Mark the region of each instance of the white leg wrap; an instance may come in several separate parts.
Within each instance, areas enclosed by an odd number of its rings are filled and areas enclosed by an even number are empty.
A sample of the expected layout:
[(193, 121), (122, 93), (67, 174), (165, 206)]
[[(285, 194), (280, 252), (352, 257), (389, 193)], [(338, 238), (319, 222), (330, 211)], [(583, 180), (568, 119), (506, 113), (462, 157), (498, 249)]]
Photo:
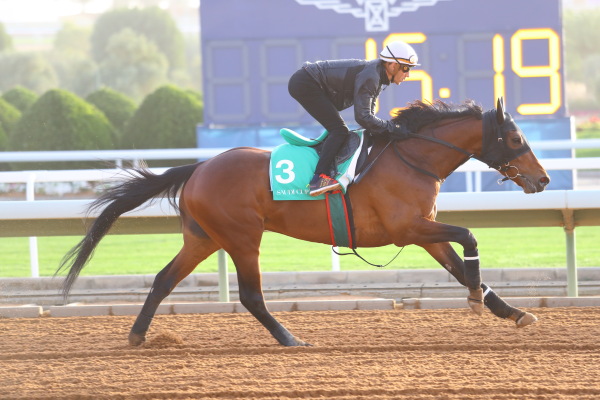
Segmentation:
[(475, 256), (473, 257), (464, 257), (464, 260), (479, 260), (479, 256)]
[(488, 293), (492, 291), (491, 287), (488, 286), (486, 290), (485, 290), (483, 294), (483, 298), (485, 298)]

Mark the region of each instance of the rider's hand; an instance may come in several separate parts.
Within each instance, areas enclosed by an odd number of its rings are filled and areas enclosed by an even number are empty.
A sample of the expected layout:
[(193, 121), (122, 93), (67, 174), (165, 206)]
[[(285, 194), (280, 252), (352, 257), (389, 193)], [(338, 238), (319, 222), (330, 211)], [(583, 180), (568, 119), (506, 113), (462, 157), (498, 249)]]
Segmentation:
[(405, 125), (401, 124), (394, 124), (394, 128), (392, 130), (391, 135), (396, 139), (404, 139), (408, 138), (411, 133)]

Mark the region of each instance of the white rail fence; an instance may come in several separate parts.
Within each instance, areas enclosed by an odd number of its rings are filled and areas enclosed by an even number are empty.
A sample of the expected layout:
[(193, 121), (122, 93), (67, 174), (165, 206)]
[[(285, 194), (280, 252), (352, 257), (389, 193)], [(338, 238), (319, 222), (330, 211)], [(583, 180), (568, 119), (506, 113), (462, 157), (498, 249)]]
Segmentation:
[[(558, 190), (529, 195), (519, 192), (441, 193), (438, 198), (438, 220), (450, 224), (469, 227), (548, 227), (555, 226), (564, 228), (566, 241), (567, 287), (569, 296), (578, 296), (575, 227), (580, 226), (600, 226), (600, 190)], [(75, 200), (3, 201), (0, 210), (0, 235), (7, 237), (81, 235), (85, 233), (85, 212), (91, 200)], [(163, 199), (146, 208), (138, 209), (123, 215), (111, 231), (112, 234), (170, 233), (180, 232), (180, 225), (175, 212), (168, 203), (167, 199)], [(220, 287), (224, 292), (227, 287), (227, 267), (224, 256), (220, 253), (219, 264)]]
[[(439, 219), (445, 222), (471, 227), (526, 226), (561, 226), (565, 229), (567, 250), (568, 284), (568, 294), (577, 296), (575, 226), (586, 225), (600, 225), (597, 213), (600, 208), (600, 191), (547, 191), (530, 197), (517, 192), (455, 193), (442, 193), (438, 199)], [(0, 203), (0, 236), (30, 236), (31, 276), (40, 276), (37, 258), (37, 238), (29, 235), (46, 236), (51, 235), (84, 234), (82, 221), (83, 211), (91, 200), (57, 200), (45, 201), (35, 200), (35, 184), (45, 182), (108, 182), (122, 178), (122, 172), (117, 169), (98, 170), (22, 171), (0, 172), (0, 183), (26, 183), (26, 201), (4, 201)], [(109, 150), (93, 151), (15, 152), (0, 152), (0, 162), (83, 161), (115, 161), (117, 165), (122, 165), (123, 161), (131, 161), (136, 166), (140, 160), (182, 159), (207, 159), (230, 149), (228, 148), (204, 149)], [(124, 215), (124, 219), (137, 218), (136, 224), (129, 226), (126, 222), (115, 230), (124, 233), (178, 232), (179, 227), (170, 208), (161, 203), (156, 206)], [(551, 158), (539, 160), (547, 170), (600, 170), (600, 158)], [(534, 150), (546, 150), (600, 148), (600, 138), (574, 141), (547, 141), (530, 143)], [(481, 188), (481, 173), (489, 170), (488, 166), (472, 159), (456, 171), (466, 172), (468, 192), (479, 192)], [(220, 253), (220, 275), (227, 275), (221, 270), (226, 258)], [(333, 270), (339, 269), (339, 261), (332, 257)], [(154, 173), (162, 173), (167, 168), (153, 168)], [(146, 220), (140, 225), (139, 218)]]
[[(188, 149), (115, 150), (14, 152), (0, 152), (0, 162), (36, 162), (79, 161), (114, 161), (117, 166), (121, 167), (125, 161), (137, 166), (143, 160), (158, 160), (191, 159), (205, 160), (226, 151), (231, 148), (191, 148)], [(34, 189), (30, 188), (37, 182), (73, 182), (85, 180), (92, 181), (110, 180), (114, 172), (110, 170), (97, 172), (77, 170), (70, 171), (27, 171), (28, 175), (23, 175), (24, 171), (8, 172), (0, 172), (0, 183), (17, 182), (28, 183), (27, 191)], [(541, 160), (546, 170), (573, 170), (600, 169), (600, 158), (548, 158)], [(543, 150), (558, 150), (595, 149), (600, 148), (600, 139), (536, 141), (529, 143), (534, 151)], [(490, 170), (487, 166), (475, 160), (470, 160), (456, 170), (465, 173), (466, 185), (466, 192), (481, 191), (481, 174)], [(272, 147), (265, 147), (264, 150), (272, 150)]]

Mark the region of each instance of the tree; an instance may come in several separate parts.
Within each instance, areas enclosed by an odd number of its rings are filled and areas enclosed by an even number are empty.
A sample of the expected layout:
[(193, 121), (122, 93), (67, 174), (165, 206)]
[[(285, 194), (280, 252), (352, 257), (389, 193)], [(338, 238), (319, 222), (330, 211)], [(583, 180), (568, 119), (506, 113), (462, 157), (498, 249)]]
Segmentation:
[(37, 94), (34, 92), (21, 86), (17, 86), (3, 93), (2, 98), (13, 106), (17, 108), (21, 113), (25, 112), (38, 98)]
[(0, 91), (4, 91), (16, 86), (20, 85), (37, 93), (41, 93), (58, 86), (58, 79), (55, 70), (45, 58), (39, 53), (6, 53), (0, 55)]
[(8, 51), (13, 50), (13, 45), (12, 38), (6, 31), (4, 26), (5, 25), (0, 22), (0, 53)]
[(127, 28), (112, 36), (107, 45), (105, 58), (100, 67), (100, 81), (107, 86), (124, 93), (135, 99), (140, 99), (151, 92), (158, 86), (165, 83), (167, 79), (166, 75), (168, 64), (164, 55), (159, 52), (156, 46), (142, 35), (136, 33), (132, 30)]
[(600, 86), (598, 70), (600, 55), (600, 49), (596, 44), (600, 39), (600, 32), (597, 27), (600, 26), (600, 9), (588, 9), (579, 11), (569, 11), (564, 14), (564, 27), (565, 33), (564, 37), (565, 49), (565, 68), (567, 79), (571, 82), (576, 82), (583, 83), (587, 90), (588, 97), (584, 100), (570, 105), (571, 108), (587, 107), (596, 107), (600, 102)]
[(99, 17), (94, 26), (91, 38), (93, 58), (99, 63), (107, 57), (108, 44), (114, 34), (128, 28), (148, 38), (168, 59), (170, 71), (184, 68), (185, 62), (183, 37), (171, 15), (167, 12), (157, 7), (150, 7), (142, 9), (118, 9), (104, 13)]
[(91, 31), (90, 29), (78, 26), (72, 23), (65, 23), (62, 27), (56, 34), (54, 38), (54, 50), (63, 53), (73, 53), (87, 56), (90, 51), (90, 43)]
[[(43, 94), (25, 113), (16, 125), (9, 138), (9, 149), (16, 151), (65, 150), (82, 150), (111, 149), (115, 147), (115, 136), (114, 129), (104, 114), (95, 107), (72, 93), (63, 90), (53, 89)], [(27, 168), (41, 169), (48, 168), (55, 169), (80, 167), (91, 168), (90, 163), (64, 163), (28, 163)]]
[(56, 51), (47, 55), (47, 58), (56, 73), (59, 82), (58, 86), (62, 89), (70, 91), (81, 97), (85, 96), (98, 88), (99, 84), (99, 67), (95, 62), (85, 55), (74, 52), (64, 52)]
[(86, 101), (94, 105), (105, 114), (105, 115), (119, 134), (121, 134), (127, 121), (134, 115), (136, 109), (136, 105), (134, 101), (125, 95), (110, 88), (103, 88), (92, 93), (86, 97)]
[(566, 72), (570, 79), (579, 80), (583, 80), (585, 72), (584, 69), (588, 57), (598, 54), (600, 54), (600, 49), (596, 44), (600, 39), (600, 32), (597, 27), (600, 26), (600, 9), (587, 9), (584, 11), (570, 11), (565, 13), (564, 18), (565, 35), (564, 36), (565, 44), (566, 62)]
[(187, 148), (196, 146), (196, 125), (202, 121), (202, 105), (196, 96), (174, 86), (167, 85), (160, 88), (145, 98), (143, 102), (126, 126), (123, 138), (123, 148)]

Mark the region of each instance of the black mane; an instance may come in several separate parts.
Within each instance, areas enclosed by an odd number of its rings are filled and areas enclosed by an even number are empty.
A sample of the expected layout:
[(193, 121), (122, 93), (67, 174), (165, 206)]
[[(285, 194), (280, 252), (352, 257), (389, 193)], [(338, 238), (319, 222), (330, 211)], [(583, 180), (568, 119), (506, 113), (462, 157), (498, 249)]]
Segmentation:
[(401, 109), (392, 120), (394, 123), (403, 124), (412, 132), (416, 133), (424, 127), (446, 119), (454, 118), (473, 117), (478, 119), (482, 119), (483, 111), (482, 107), (476, 104), (470, 99), (459, 105), (446, 103), (440, 100), (436, 100), (432, 103), (426, 103), (420, 100), (418, 100), (409, 104), (407, 108)]

